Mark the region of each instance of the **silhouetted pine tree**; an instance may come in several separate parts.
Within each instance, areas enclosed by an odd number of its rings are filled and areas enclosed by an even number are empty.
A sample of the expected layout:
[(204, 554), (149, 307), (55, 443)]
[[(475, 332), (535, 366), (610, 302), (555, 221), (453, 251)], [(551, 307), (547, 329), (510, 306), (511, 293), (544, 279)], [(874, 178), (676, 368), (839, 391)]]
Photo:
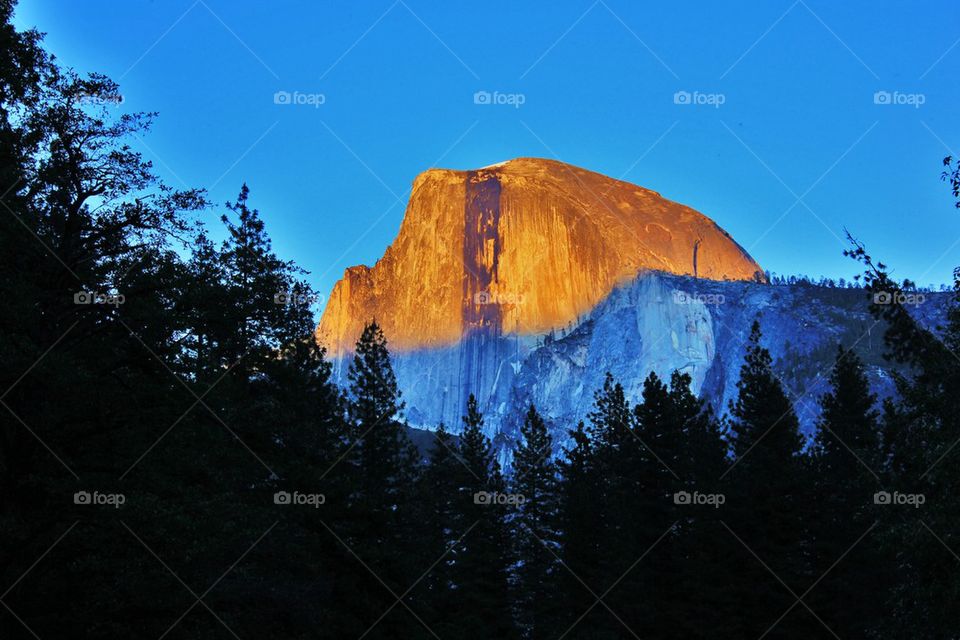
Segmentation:
[[(616, 560), (620, 565), (612, 579), (623, 576), (615, 592), (611, 593), (611, 604), (634, 632), (643, 635), (667, 633), (679, 623), (677, 595), (674, 591), (677, 565), (675, 556), (676, 538), (674, 494), (682, 487), (675, 469), (683, 453), (683, 425), (667, 387), (655, 373), (651, 372), (644, 381), (641, 400), (633, 409), (633, 433), (632, 453), (627, 459), (628, 466), (621, 472), (630, 480), (620, 501), (627, 516), (619, 542)], [(628, 561), (637, 563), (628, 573)]]
[[(653, 491), (654, 477), (659, 471), (649, 464), (649, 450), (635, 431), (636, 416), (626, 399), (623, 387), (608, 372), (603, 387), (595, 392), (593, 409), (588, 415), (590, 426), (587, 431), (592, 440), (593, 462), (600, 489), (598, 499), (601, 517), (595, 526), (599, 552), (594, 575), (594, 583), (589, 586), (598, 596), (610, 590), (603, 600), (614, 613), (604, 608), (591, 612), (589, 631), (602, 637), (614, 637), (624, 632), (624, 624), (640, 633), (647, 629), (641, 622), (649, 619), (648, 591), (641, 586), (645, 575), (636, 560), (644, 553), (640, 548), (645, 542), (648, 548), (657, 538), (648, 540), (640, 531), (646, 524), (646, 509), (655, 509)], [(577, 628), (581, 635), (588, 630)]]
[(244, 356), (237, 368), (241, 370), (256, 369), (256, 363), (281, 344), (282, 339), (294, 328), (301, 329), (304, 322), (313, 319), (309, 301), (313, 297), (306, 284), (295, 280), (293, 276), (301, 271), (290, 262), (284, 262), (273, 253), (271, 240), (264, 230), (264, 223), (257, 210), (249, 207), (249, 188), (244, 183), (235, 202), (226, 204), (231, 215), (223, 214), (221, 219), (229, 234), (221, 253), (225, 282), (232, 306), (220, 309), (222, 319), (229, 321), (230, 333), (224, 337), (222, 346), (228, 363), (232, 363)]
[[(380, 580), (398, 594), (404, 593), (427, 567), (420, 567), (418, 560), (422, 555), (416, 548), (414, 505), (417, 455), (399, 420), (403, 408), (385, 337), (375, 321), (365, 327), (357, 342), (353, 359), (348, 369), (347, 416), (352, 447), (351, 453), (355, 474), (355, 493), (348, 525), (357, 546), (356, 553), (378, 577), (365, 576), (367, 586), (354, 596), (360, 619), (375, 618), (395, 601)], [(373, 637), (388, 637), (421, 632), (420, 624), (405, 608), (397, 607), (376, 626)], [(380, 600), (373, 594), (383, 594)]]
[[(674, 601), (666, 604), (669, 615), (664, 617), (672, 627), (666, 632), (685, 638), (738, 638), (729, 626), (739, 605), (732, 593), (731, 584), (743, 565), (738, 557), (740, 546), (721, 524), (730, 495), (724, 494), (720, 479), (729, 464), (720, 424), (710, 407), (691, 393), (691, 376), (675, 371), (671, 376), (669, 391), (672, 413), (671, 427), (683, 435), (681, 445), (670, 458), (670, 464), (681, 480), (681, 488), (686, 494), (674, 494), (673, 518), (677, 523), (676, 533), (666, 550), (674, 567), (668, 580), (668, 590)], [(712, 497), (713, 503), (692, 504), (693, 496), (698, 494)], [(691, 503), (683, 504), (678, 495), (690, 496)]]
[(520, 430), (521, 438), (516, 445), (511, 489), (514, 494), (522, 495), (524, 500), (514, 511), (511, 524), (517, 555), (515, 604), (518, 618), (525, 637), (536, 639), (549, 637), (553, 619), (552, 598), (558, 570), (556, 522), (557, 513), (556, 468), (552, 458), (552, 440), (541, 416), (531, 403)]
[(354, 357), (348, 369), (348, 416), (352, 432), (351, 437), (355, 439), (356, 460), (363, 492), (361, 499), (368, 503), (373, 512), (381, 516), (394, 511), (403, 494), (409, 494), (410, 466), (410, 444), (399, 421), (404, 404), (401, 400), (386, 341), (381, 329), (375, 321), (367, 325), (357, 343)]
[(509, 574), (511, 559), (510, 537), (506, 520), (509, 506), (493, 503), (484, 504), (478, 493), (506, 493), (506, 487), (490, 441), (483, 433), (483, 417), (479, 410), (476, 398), (471, 394), (468, 400), (459, 441), (459, 455), (461, 463), (455, 470), (459, 494), (455, 497), (460, 527), (457, 533), (461, 537), (457, 545), (457, 560), (454, 570), (456, 587), (456, 637), (480, 640), (484, 638), (517, 638), (517, 630), (514, 624), (509, 587)]
[(760, 344), (761, 334), (759, 322), (754, 321), (748, 342), (745, 359), (737, 385), (738, 397), (730, 406), (735, 464), (727, 477), (730, 483), (729, 518), (726, 522), (735, 536), (742, 542), (739, 556), (743, 570), (735, 578), (735, 589), (741, 603), (736, 631), (750, 636), (763, 634), (783, 615), (775, 627), (780, 636), (819, 631), (818, 624), (805, 608), (792, 606), (796, 601), (790, 590), (799, 595), (812, 582), (806, 560), (804, 515), (812, 511), (801, 455), (803, 441), (792, 405), (779, 380), (772, 371), (770, 353)]
[(418, 514), (418, 537), (416, 548), (420, 566), (433, 568), (427, 573), (413, 594), (415, 601), (424, 605), (420, 613), (429, 623), (431, 629), (440, 636), (448, 635), (454, 632), (456, 587), (452, 570), (458, 562), (458, 549), (455, 543), (461, 534), (463, 524), (458, 505), (458, 479), (461, 462), (457, 459), (456, 444), (442, 422), (434, 433), (435, 439), (419, 481), (419, 499), (415, 509)]
[[(213, 290), (208, 281), (192, 295), (211, 296), (191, 300), (196, 306), (188, 311), (202, 322), (193, 336), (207, 339), (207, 350), (196, 355), (205, 359), (197, 366), (205, 374), (197, 383), (215, 386), (207, 403), (218, 404), (217, 413), (245, 446), (255, 452), (274, 449), (278, 436), (290, 422), (279, 422), (277, 412), (302, 419), (293, 409), (280, 410), (276, 398), (286, 395), (282, 389), (270, 387), (274, 394), (262, 396), (252, 392), (271, 385), (267, 372), (278, 374), (294, 385), (300, 377), (305, 387), (318, 381), (310, 379), (323, 364), (324, 352), (312, 343), (313, 320), (309, 302), (313, 294), (306, 282), (297, 281), (302, 270), (276, 256), (258, 210), (249, 206), (250, 189), (244, 183), (235, 202), (225, 206), (237, 219), (235, 223), (227, 213), (220, 218), (228, 233), (219, 252), (213, 255), (202, 234), (195, 246), (196, 253), (191, 262), (191, 275), (199, 279), (219, 276), (218, 287)], [(212, 418), (211, 427), (220, 430), (224, 428), (215, 417), (205, 411), (206, 418)], [(256, 465), (256, 459), (248, 455), (249, 462)], [(206, 265), (206, 260), (215, 261), (217, 265)], [(272, 474), (261, 465), (260, 471)], [(328, 371), (322, 379), (330, 380)], [(294, 290), (302, 297), (294, 298)], [(328, 398), (316, 398), (322, 403)]]
[(598, 584), (590, 586), (595, 589), (602, 585), (608, 586), (622, 573), (623, 546), (627, 532), (631, 530), (634, 513), (632, 505), (638, 494), (639, 487), (635, 475), (640, 472), (641, 447), (632, 431), (634, 418), (622, 387), (608, 371), (605, 377), (603, 388), (594, 393), (594, 408), (588, 415), (590, 426), (587, 431), (591, 439), (595, 466), (600, 485), (601, 520), (595, 524), (602, 551), (597, 567)]
[(564, 634), (571, 638), (598, 637), (601, 628), (608, 626), (609, 613), (602, 606), (596, 606), (591, 590), (599, 595), (609, 586), (601, 584), (598, 576), (601, 557), (601, 538), (598, 534), (604, 520), (603, 499), (603, 480), (598, 469), (594, 447), (582, 420), (575, 430), (571, 430), (572, 446), (564, 449), (564, 457), (558, 461), (559, 474), (558, 493), (559, 514), (558, 527), (562, 561), (570, 571), (560, 571), (558, 580), (557, 607), (557, 635)]
[(617, 465), (622, 463), (621, 458), (631, 455), (634, 449), (634, 439), (630, 432), (632, 424), (631, 410), (622, 387), (608, 371), (602, 389), (595, 392), (594, 399), (594, 408), (588, 415), (591, 426), (587, 431), (593, 442), (602, 463), (606, 465)]
[(830, 377), (831, 390), (821, 397), (822, 413), (812, 452), (813, 483), (817, 508), (806, 518), (811, 525), (811, 557), (814, 577), (824, 576), (808, 598), (810, 605), (839, 636), (844, 637), (862, 636), (877, 626), (888, 598), (885, 592), (886, 572), (881, 571), (882, 555), (878, 553), (879, 537), (871, 530), (879, 515), (874, 502), (874, 493), (882, 488), (878, 474), (882, 472), (878, 415), (874, 407), (876, 398), (870, 391), (862, 362), (855, 353), (840, 346)]
[(189, 375), (196, 381), (213, 382), (222, 375), (224, 368), (234, 364), (226, 353), (225, 344), (234, 336), (234, 328), (230, 324), (232, 319), (222, 312), (229, 306), (227, 288), (223, 286), (226, 276), (220, 253), (205, 231), (201, 231), (193, 241), (190, 257), (186, 265), (187, 279), (192, 286), (185, 286), (178, 301), (189, 329), (183, 340), (184, 351), (180, 358), (193, 364)]
[(692, 380), (689, 374), (674, 371), (671, 377), (669, 389), (670, 398), (685, 442), (674, 464), (674, 470), (687, 485), (697, 487), (702, 491), (709, 492), (718, 487), (720, 477), (729, 465), (723, 427), (709, 404), (695, 395), (691, 388)]

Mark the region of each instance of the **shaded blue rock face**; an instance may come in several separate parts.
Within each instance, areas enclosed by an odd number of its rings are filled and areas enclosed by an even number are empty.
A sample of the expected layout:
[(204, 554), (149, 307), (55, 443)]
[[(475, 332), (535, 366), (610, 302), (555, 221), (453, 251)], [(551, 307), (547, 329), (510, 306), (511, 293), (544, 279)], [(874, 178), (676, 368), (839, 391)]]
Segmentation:
[[(752, 321), (760, 319), (764, 345), (771, 351), (775, 371), (791, 395), (804, 432), (813, 432), (819, 412), (819, 398), (825, 391), (838, 344), (853, 348), (865, 361), (874, 391), (882, 397), (892, 394), (892, 364), (883, 359), (883, 325), (869, 313), (870, 300), (863, 290), (820, 287), (805, 283), (781, 286), (742, 282), (720, 282), (649, 271), (620, 286), (568, 332), (537, 336), (500, 335), (489, 331), (469, 331), (457, 346), (394, 355), (394, 366), (406, 406), (405, 415), (411, 426), (433, 430), (441, 421), (458, 434), (467, 397), (474, 392), (485, 414), (487, 434), (507, 450), (518, 434), (518, 418), (529, 403), (534, 403), (549, 422), (557, 447), (567, 444), (567, 432), (586, 416), (608, 370), (623, 385), (631, 403), (640, 400), (643, 380), (652, 371), (666, 381), (675, 369), (690, 374), (694, 390), (722, 415), (736, 395), (736, 386)], [(923, 325), (933, 328), (944, 322), (950, 294), (931, 293), (911, 309)], [(345, 382), (347, 362), (334, 366), (341, 383)]]

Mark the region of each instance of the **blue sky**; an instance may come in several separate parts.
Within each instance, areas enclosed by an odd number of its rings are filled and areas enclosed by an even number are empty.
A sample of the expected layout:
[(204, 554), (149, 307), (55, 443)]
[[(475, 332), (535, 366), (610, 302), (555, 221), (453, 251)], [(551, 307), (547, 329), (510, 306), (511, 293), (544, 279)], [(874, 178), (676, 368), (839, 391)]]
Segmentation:
[[(83, 71), (102, 71), (121, 83), (125, 109), (159, 111), (156, 128), (139, 146), (169, 184), (207, 187), (216, 203), (229, 200), (246, 180), (280, 254), (307, 268), (318, 292), (326, 295), (347, 266), (378, 260), (399, 229), (409, 188), (416, 174), (434, 165), (465, 170), (524, 155), (555, 158), (645, 186), (710, 215), (772, 272), (850, 277), (856, 265), (841, 255), (844, 226), (901, 275), (927, 283), (949, 282), (953, 266), (960, 263), (960, 216), (939, 178), (941, 157), (960, 147), (960, 81), (960, 3), (939, 2), (787, 0), (681, 3), (587, 0), (552, 3), (445, 3), (410, 0), (355, 2), (229, 2), (224, 0), (106, 1), (20, 0), (16, 24), (47, 32), (46, 45), (63, 63)], [(506, 104), (475, 104), (477, 91), (497, 92)], [(301, 104), (275, 104), (278, 90)], [(222, 207), (206, 216), (214, 223)]]

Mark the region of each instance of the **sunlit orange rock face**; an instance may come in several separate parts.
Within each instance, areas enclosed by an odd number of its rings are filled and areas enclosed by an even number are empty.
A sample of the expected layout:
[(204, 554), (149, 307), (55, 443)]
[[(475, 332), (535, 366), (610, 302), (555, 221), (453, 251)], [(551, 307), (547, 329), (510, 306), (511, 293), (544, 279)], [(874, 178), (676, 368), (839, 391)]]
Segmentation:
[(616, 285), (643, 270), (656, 270), (717, 280), (750, 280), (761, 276), (761, 267), (724, 231), (705, 215), (641, 187), (554, 160), (522, 158), (472, 171), (430, 169), (416, 178), (399, 235), (373, 267), (351, 266), (334, 287), (317, 330), (317, 337), (335, 356), (350, 352), (364, 325), (375, 318), (388, 338), (392, 352), (451, 345), (470, 335), (541, 334), (569, 326), (611, 292)]

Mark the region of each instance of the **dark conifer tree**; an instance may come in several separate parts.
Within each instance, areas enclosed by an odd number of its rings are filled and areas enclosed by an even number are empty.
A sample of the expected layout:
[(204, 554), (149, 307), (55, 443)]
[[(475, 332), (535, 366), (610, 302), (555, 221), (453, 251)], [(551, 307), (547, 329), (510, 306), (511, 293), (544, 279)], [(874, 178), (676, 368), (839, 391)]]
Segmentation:
[(737, 400), (730, 405), (735, 462), (727, 476), (730, 496), (727, 525), (742, 543), (739, 555), (744, 570), (737, 576), (735, 588), (741, 603), (736, 632), (760, 636), (790, 608), (789, 613), (777, 625), (778, 634), (819, 632), (819, 624), (803, 607), (790, 609), (796, 600), (784, 585), (760, 563), (765, 563), (794, 593), (801, 593), (812, 580), (808, 571), (804, 515), (812, 509), (801, 454), (804, 445), (796, 415), (780, 381), (773, 372), (770, 354), (760, 343), (761, 335), (759, 321), (754, 321), (739, 379)]
[(454, 581), (453, 570), (459, 560), (457, 543), (464, 525), (458, 508), (458, 477), (460, 473), (460, 464), (454, 440), (442, 422), (434, 433), (435, 439), (419, 481), (418, 503), (414, 508), (418, 515), (418, 527), (419, 533), (416, 548), (419, 564), (425, 567), (433, 567), (424, 577), (413, 594), (415, 601), (424, 605), (417, 609), (429, 623), (431, 629), (441, 637), (453, 633), (456, 620), (455, 613), (456, 595), (459, 590)]
[(605, 377), (603, 388), (594, 394), (594, 408), (588, 416), (591, 425), (588, 432), (604, 465), (623, 465), (623, 459), (632, 454), (635, 441), (630, 431), (632, 426), (631, 410), (622, 387), (608, 371)]
[(720, 422), (709, 405), (695, 395), (691, 388), (692, 380), (689, 374), (674, 371), (670, 381), (669, 392), (677, 423), (680, 427), (685, 443), (678, 456), (674, 460), (674, 470), (685, 484), (698, 487), (703, 491), (711, 491), (718, 483), (718, 479), (728, 467), (727, 446), (724, 440), (724, 431)]
[[(558, 493), (558, 529), (563, 563), (569, 570), (559, 572), (557, 599), (557, 634), (567, 633), (570, 638), (596, 637), (602, 627), (609, 626), (609, 615), (605, 609), (593, 605), (595, 599), (591, 593), (602, 593), (609, 585), (600, 583), (599, 569), (602, 552), (599, 533), (604, 520), (603, 499), (603, 479), (599, 473), (594, 446), (582, 420), (575, 430), (569, 431), (572, 446), (564, 449), (564, 456), (558, 463), (559, 472)], [(589, 586), (589, 591), (581, 580)]]
[(825, 576), (808, 598), (812, 607), (836, 633), (844, 637), (862, 636), (876, 628), (888, 600), (884, 587), (886, 573), (880, 570), (882, 555), (878, 553), (879, 536), (873, 534), (872, 529), (880, 514), (874, 503), (874, 494), (883, 488), (878, 474), (882, 472), (878, 418), (875, 408), (876, 397), (871, 393), (862, 362), (854, 352), (840, 346), (830, 377), (831, 390), (821, 397), (822, 410), (811, 461), (817, 508), (806, 517), (811, 526), (811, 557), (815, 577)]
[[(669, 393), (674, 417), (674, 427), (683, 434), (683, 443), (677, 456), (671, 458), (671, 464), (681, 480), (683, 494), (674, 494), (674, 517), (678, 529), (669, 555), (675, 568), (669, 581), (674, 600), (668, 610), (674, 613), (671, 632), (679, 637), (708, 639), (741, 637), (730, 627), (740, 606), (732, 585), (742, 566), (740, 546), (722, 525), (728, 501), (736, 498), (726, 493), (720, 479), (728, 466), (727, 449), (720, 423), (709, 407), (692, 393), (690, 376), (675, 371), (671, 377)], [(712, 503), (692, 504), (693, 497), (697, 494), (711, 497)], [(684, 504), (679, 495), (687, 496), (691, 501)]]
[[(680, 603), (673, 579), (677, 568), (674, 556), (676, 535), (674, 494), (682, 487), (675, 468), (683, 452), (683, 426), (675, 409), (668, 388), (656, 374), (652, 372), (644, 379), (641, 400), (633, 409), (633, 441), (627, 467), (621, 472), (628, 481), (623, 487), (624, 494), (619, 501), (626, 516), (621, 534), (610, 545), (618, 551), (612, 560), (613, 580), (622, 575), (612, 602), (629, 627), (642, 635), (661, 634), (676, 626), (680, 620), (676, 608)], [(642, 559), (627, 573), (626, 558)]]
[(549, 637), (553, 626), (552, 598), (558, 574), (558, 545), (556, 529), (557, 506), (556, 481), (556, 468), (552, 458), (552, 440), (543, 419), (531, 403), (521, 427), (521, 439), (516, 443), (511, 492), (524, 498), (514, 511), (511, 522), (517, 557), (515, 605), (519, 622), (525, 637), (536, 639)]
[(212, 383), (222, 374), (225, 367), (229, 367), (235, 362), (228, 362), (225, 344), (231, 338), (234, 329), (223, 311), (227, 305), (227, 292), (224, 286), (226, 275), (220, 253), (205, 231), (201, 231), (194, 240), (189, 261), (186, 265), (187, 279), (191, 286), (185, 286), (180, 297), (179, 304), (189, 329), (183, 340), (184, 352), (180, 355), (184, 361), (192, 363), (188, 375), (196, 381)]
[(366, 326), (356, 345), (355, 354), (348, 371), (348, 415), (352, 437), (356, 442), (356, 461), (363, 492), (361, 497), (379, 517), (394, 512), (402, 493), (409, 493), (410, 467), (410, 444), (399, 421), (404, 404), (401, 400), (385, 337), (375, 321)]
[(235, 321), (230, 323), (230, 335), (224, 337), (223, 347), (227, 361), (231, 363), (243, 358), (238, 366), (240, 370), (255, 369), (258, 360), (280, 345), (284, 337), (295, 331), (302, 331), (303, 324), (312, 320), (310, 305), (312, 294), (306, 284), (294, 278), (301, 271), (290, 262), (281, 261), (272, 250), (272, 244), (258, 210), (249, 207), (249, 188), (244, 183), (235, 202), (226, 204), (230, 214), (224, 214), (221, 219), (229, 234), (221, 253), (225, 282), (233, 305), (220, 310), (223, 319)]
[[(596, 526), (599, 550), (595, 573), (595, 585), (590, 585), (598, 595), (612, 588), (604, 600), (613, 610), (613, 615), (605, 609), (591, 613), (593, 632), (612, 637), (625, 631), (624, 625), (642, 634), (651, 631), (653, 605), (652, 588), (648, 588), (651, 567), (647, 558), (631, 567), (666, 530), (667, 524), (662, 516), (666, 507), (657, 487), (660, 466), (644, 438), (638, 432), (639, 406), (631, 409), (622, 386), (608, 372), (602, 388), (595, 393), (594, 408), (588, 415), (597, 477), (600, 488), (599, 500), (601, 517)], [(661, 401), (655, 410), (652, 400), (648, 412), (652, 423), (654, 411), (666, 410)], [(654, 376), (645, 382), (645, 393), (660, 382)], [(652, 537), (647, 534), (662, 525)], [(649, 434), (654, 436), (659, 426)]]
[[(366, 326), (356, 344), (355, 353), (348, 370), (347, 415), (355, 490), (347, 525), (357, 546), (356, 553), (397, 594), (405, 592), (417, 578), (417, 570), (424, 571), (429, 567), (420, 567), (414, 531), (416, 510), (411, 502), (415, 494), (417, 455), (400, 420), (403, 407), (384, 334), (375, 321)], [(367, 584), (354, 597), (360, 619), (369, 618), (372, 611), (386, 609), (393, 600), (373, 576), (363, 576)], [(414, 633), (422, 627), (404, 608), (394, 610), (376, 628), (375, 637)], [(367, 594), (382, 594), (382, 600)]]
[(456, 499), (461, 538), (457, 546), (457, 561), (454, 568), (456, 586), (457, 636), (472, 639), (518, 637), (514, 623), (509, 588), (509, 574), (511, 559), (510, 537), (506, 521), (509, 506), (484, 498), (493, 494), (505, 495), (507, 489), (489, 438), (483, 433), (483, 418), (475, 397), (470, 394), (463, 420), (463, 429), (459, 437), (459, 455), (461, 463), (456, 470), (459, 494)]
[(622, 560), (635, 513), (632, 506), (638, 496), (640, 477), (646, 469), (640, 470), (641, 446), (632, 430), (634, 418), (622, 387), (608, 372), (602, 389), (595, 392), (593, 410), (588, 415), (590, 426), (587, 431), (591, 438), (597, 477), (600, 484), (600, 493), (598, 500), (601, 507), (601, 520), (596, 523), (601, 553), (596, 566), (598, 585), (610, 586), (623, 572)]

